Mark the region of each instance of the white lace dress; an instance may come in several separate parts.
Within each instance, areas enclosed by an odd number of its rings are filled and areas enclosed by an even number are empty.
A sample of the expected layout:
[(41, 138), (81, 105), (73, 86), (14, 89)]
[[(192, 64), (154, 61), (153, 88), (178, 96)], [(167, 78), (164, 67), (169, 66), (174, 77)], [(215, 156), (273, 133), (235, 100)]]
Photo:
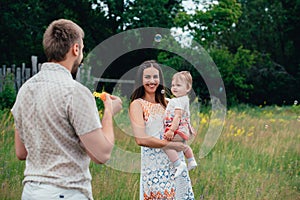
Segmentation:
[[(140, 188), (140, 200), (168, 199), (185, 200), (190, 200), (194, 199), (194, 196), (189, 175), (187, 169), (182, 173), (182, 175), (174, 179), (174, 167), (165, 153), (162, 149), (156, 148), (141, 147), (141, 165)], [(161, 135), (164, 130), (163, 118), (165, 110), (160, 104), (151, 103), (142, 99), (138, 99), (142, 106), (143, 110), (144, 119), (146, 128), (146, 133), (151, 136), (161, 139)], [(183, 153), (180, 154), (181, 159), (184, 159)]]

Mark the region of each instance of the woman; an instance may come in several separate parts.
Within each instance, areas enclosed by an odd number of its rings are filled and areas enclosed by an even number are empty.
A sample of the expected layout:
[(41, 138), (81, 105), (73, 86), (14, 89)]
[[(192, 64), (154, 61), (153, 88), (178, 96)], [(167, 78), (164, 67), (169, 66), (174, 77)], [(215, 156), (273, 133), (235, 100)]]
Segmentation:
[(163, 117), (167, 103), (165, 100), (162, 71), (159, 65), (155, 61), (151, 60), (150, 61), (146, 61), (139, 66), (136, 80), (135, 89), (131, 97), (131, 100), (129, 112), (134, 135), (137, 144), (141, 146), (141, 166), (140, 189), (140, 199), (175, 199), (180, 200), (185, 199), (194, 199), (194, 195), (192, 189), (190, 180), (187, 169), (184, 169), (183, 173), (175, 179), (174, 176), (174, 168), (163, 149), (174, 149), (180, 151), (180, 158), (184, 159), (182, 151), (187, 147), (183, 143), (177, 142), (172, 142), (162, 139), (164, 131)]

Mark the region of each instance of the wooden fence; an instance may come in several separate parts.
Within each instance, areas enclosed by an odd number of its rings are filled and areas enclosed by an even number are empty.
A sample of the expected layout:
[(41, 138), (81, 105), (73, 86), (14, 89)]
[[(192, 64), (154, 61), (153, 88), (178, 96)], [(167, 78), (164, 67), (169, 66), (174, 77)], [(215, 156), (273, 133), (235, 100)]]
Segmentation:
[[(5, 76), (10, 73), (14, 74), (15, 80), (15, 88), (17, 92), (25, 81), (26, 81), (35, 74), (40, 71), (41, 65), (38, 61), (38, 60), (37, 56), (31, 56), (31, 66), (26, 66), (24, 62), (19, 66), (13, 64), (9, 66), (4, 65), (0, 66), (0, 91), (1, 93), (3, 87)], [(121, 80), (117, 79), (97, 78), (93, 77), (93, 79), (90, 75), (90, 69), (79, 68), (79, 69), (76, 80), (82, 82), (86, 82), (87, 81), (93, 85), (96, 83), (119, 83), (127, 85), (131, 85), (130, 88), (132, 88), (133, 83), (134, 85), (134, 80)], [(88, 83), (82, 83), (85, 85)]]
[(16, 66), (18, 65), (13, 64), (10, 66), (8, 66), (4, 65), (0, 66), (0, 91), (2, 91), (4, 80), (7, 74), (12, 73), (15, 77), (15, 85), (16, 91), (18, 91), (23, 83), (35, 74), (40, 70), (41, 64), (38, 64), (37, 60), (37, 56), (32, 56), (31, 59), (31, 66), (26, 66), (25, 63), (22, 63), (21, 66)]

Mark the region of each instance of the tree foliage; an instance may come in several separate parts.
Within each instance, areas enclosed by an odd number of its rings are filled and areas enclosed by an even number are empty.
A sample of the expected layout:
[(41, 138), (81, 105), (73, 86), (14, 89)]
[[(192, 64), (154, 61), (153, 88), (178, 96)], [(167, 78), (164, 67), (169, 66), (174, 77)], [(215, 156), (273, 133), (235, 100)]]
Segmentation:
[(299, 25), (300, 18), (298, 14), (300, 5), (300, 1), (282, 0), (278, 1), (266, 0), (219, 0), (216, 4), (215, 1), (205, 1), (204, 7), (205, 8), (192, 14), (188, 14), (184, 12), (180, 13), (175, 20), (176, 24), (186, 30), (190, 30), (195, 39), (208, 50), (216, 63), (224, 79), (227, 94), (231, 103), (238, 102), (245, 102), (249, 103), (260, 104), (265, 101), (271, 104), (283, 104), (285, 101), (290, 103), (300, 98), (299, 92), (300, 74), (300, 55), (296, 48), (299, 43)]
[(194, 36), (195, 40), (206, 47), (208, 47), (217, 43), (220, 44), (222, 37), (224, 37), (230, 32), (231, 28), (238, 20), (241, 15), (241, 8), (240, 4), (235, 1), (237, 0), (220, 0), (217, 5), (212, 3), (205, 6), (202, 10), (198, 10), (193, 14), (188, 14), (182, 11), (175, 20), (178, 24), (180, 26), (184, 28), (185, 26), (192, 31), (192, 35)]
[(8, 73), (5, 77), (3, 81), (3, 85), (0, 92), (0, 110), (7, 109), (13, 108), (12, 107), (15, 101), (16, 97), (16, 91), (15, 87), (14, 76), (12, 73)]
[(300, 45), (299, 32), (300, 34), (300, 1), (290, 0), (254, 0), (250, 1), (240, 0), (242, 6), (243, 14), (240, 18), (238, 23), (231, 35), (231, 37), (236, 41), (230, 45), (230, 43), (225, 42), (231, 48), (235, 48), (238, 43), (242, 43), (244, 47), (252, 50), (256, 50), (264, 54), (268, 53), (275, 62), (279, 63), (285, 67), (287, 71), (294, 75), (299, 68), (300, 58), (300, 54), (296, 47)]
[(85, 41), (85, 47), (86, 51), (91, 50), (95, 44), (101, 42), (104, 38), (109, 36), (112, 32), (109, 25), (106, 20), (104, 11), (100, 7), (100, 6), (92, 1), (86, 0), (58, 1), (59, 0), (47, 1), (36, 0), (18, 1), (15, 0), (11, 1), (5, 1), (0, 4), (1, 8), (0, 10), (2, 14), (0, 19), (1, 23), (0, 30), (0, 52), (1, 50), (0, 60), (2, 64), (7, 64), (24, 62), (27, 63), (31, 55), (37, 55), (41, 62), (45, 61), (45, 57), (43, 52), (42, 41), (43, 34), (49, 23), (56, 19), (65, 18), (72, 20), (79, 24), (84, 30), (86, 34)]
[[(29, 63), (31, 54), (38, 56), (40, 63), (45, 61), (42, 45), (43, 34), (49, 23), (55, 19), (62, 18), (71, 19), (80, 25), (85, 31), (85, 54), (89, 52), (97, 45), (114, 34), (131, 29), (143, 27), (160, 27), (165, 28), (180, 27), (184, 31), (189, 31), (195, 41), (202, 45), (209, 53), (218, 67), (224, 81), (229, 103), (235, 103), (244, 102), (248, 103), (259, 104), (263, 102), (281, 104), (285, 102), (290, 103), (296, 99), (300, 100), (300, 54), (297, 48), (300, 44), (300, 1), (290, 0), (194, 0), (198, 8), (194, 13), (187, 13), (182, 6), (182, 0), (159, 0), (155, 1), (143, 0), (70, 0), (62, 1), (54, 0), (50, 1), (34, 0), (19, 1), (15, 0), (2, 0), (0, 4), (0, 60), (1, 64), (18, 64), (22, 62)], [(173, 67), (177, 70), (190, 70), (195, 81), (194, 89), (198, 95), (204, 98), (209, 97), (206, 86), (201, 76), (188, 62), (176, 55), (151, 49), (144, 49), (128, 53), (115, 60), (106, 73), (107, 77), (119, 78), (123, 73), (147, 59), (157, 59), (161, 62)]]
[(124, 14), (125, 20), (124, 19), (125, 25), (128, 29), (142, 27), (155, 27), (170, 28), (174, 26), (173, 19), (182, 8), (181, 4), (181, 0), (158, 0), (154, 1), (144, 0), (136, 0), (134, 1), (128, 1), (128, 4), (126, 8), (126, 13)]

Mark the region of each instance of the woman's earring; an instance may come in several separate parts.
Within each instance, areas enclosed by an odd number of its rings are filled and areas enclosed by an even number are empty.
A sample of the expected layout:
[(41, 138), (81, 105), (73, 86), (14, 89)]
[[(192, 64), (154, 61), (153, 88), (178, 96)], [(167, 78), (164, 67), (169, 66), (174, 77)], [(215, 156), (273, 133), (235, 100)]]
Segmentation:
[(161, 94), (165, 94), (165, 90), (163, 88), (161, 91)]

